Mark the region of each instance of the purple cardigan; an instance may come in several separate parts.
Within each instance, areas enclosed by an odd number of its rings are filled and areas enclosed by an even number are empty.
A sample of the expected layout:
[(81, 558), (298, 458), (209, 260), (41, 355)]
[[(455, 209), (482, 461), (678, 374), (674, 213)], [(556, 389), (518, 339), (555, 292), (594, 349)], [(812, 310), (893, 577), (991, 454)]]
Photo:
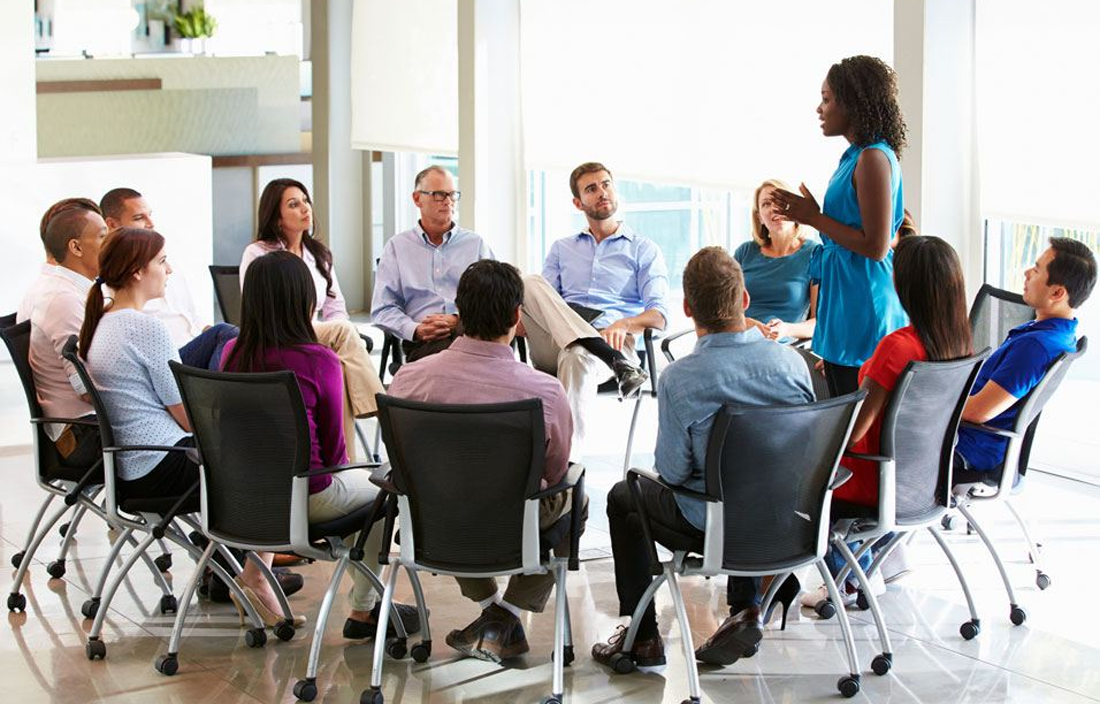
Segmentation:
[[(348, 463), (343, 428), (343, 371), (337, 355), (327, 347), (316, 343), (291, 347), (267, 350), (262, 360), (264, 371), (290, 370), (295, 373), (305, 406), (311, 442), (310, 469), (335, 466)], [(309, 494), (319, 493), (333, 483), (330, 473), (309, 477)], [(221, 364), (226, 371), (235, 371), (225, 366), (236, 340), (231, 340), (224, 348)]]

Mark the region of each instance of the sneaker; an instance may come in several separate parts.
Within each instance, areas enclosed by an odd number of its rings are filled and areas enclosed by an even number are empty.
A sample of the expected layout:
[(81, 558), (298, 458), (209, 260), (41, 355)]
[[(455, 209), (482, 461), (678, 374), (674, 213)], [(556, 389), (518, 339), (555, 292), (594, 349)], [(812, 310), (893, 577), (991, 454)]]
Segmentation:
[(530, 651), (521, 622), (511, 611), (495, 603), (489, 605), (480, 616), (461, 630), (453, 630), (446, 637), (447, 645), (468, 656), (496, 663), (519, 656)]

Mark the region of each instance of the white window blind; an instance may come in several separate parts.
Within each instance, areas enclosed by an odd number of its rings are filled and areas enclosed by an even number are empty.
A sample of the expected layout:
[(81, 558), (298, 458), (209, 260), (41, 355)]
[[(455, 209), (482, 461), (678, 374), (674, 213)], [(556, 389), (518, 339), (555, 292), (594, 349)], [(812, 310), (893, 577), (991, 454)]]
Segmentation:
[(404, 151), (456, 155), (458, 147), (457, 58), (456, 2), (433, 0), (356, 0), (353, 13), (351, 69), (352, 93), (352, 147), (365, 150)]
[(1040, 4), (1030, 0), (979, 0), (975, 27), (978, 141), (983, 215), (1012, 221), (1093, 226), (1100, 223), (1097, 169), (1100, 164), (1100, 139), (1095, 131), (1100, 108), (1100, 63), (1096, 41), (1100, 33), (1100, 5), (1092, 0), (1050, 0)]
[(876, 0), (777, 0), (767, 3), (745, 3), (722, 0), (554, 0), (524, 0), (521, 5), (523, 101), (526, 160), (531, 168), (568, 169), (590, 159), (606, 163), (617, 175), (665, 183), (674, 182), (746, 189), (771, 176), (806, 182), (820, 199), (826, 182), (846, 146), (842, 139), (823, 139), (815, 112), (822, 82), (831, 64), (851, 54), (873, 54), (891, 63), (893, 42), (893, 3)]

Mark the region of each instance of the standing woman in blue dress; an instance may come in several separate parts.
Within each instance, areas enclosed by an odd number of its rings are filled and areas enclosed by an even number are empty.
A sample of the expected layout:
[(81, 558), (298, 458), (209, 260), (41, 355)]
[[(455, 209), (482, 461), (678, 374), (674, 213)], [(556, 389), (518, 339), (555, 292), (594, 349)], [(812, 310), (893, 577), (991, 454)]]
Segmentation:
[(873, 353), (879, 340), (908, 322), (892, 283), (893, 254), (889, 243), (903, 220), (902, 176), (897, 157), (905, 146), (905, 125), (897, 100), (896, 73), (877, 57), (854, 56), (832, 65), (822, 86), (818, 115), (824, 136), (842, 136), (850, 143), (828, 185), (822, 208), (804, 184), (800, 185), (801, 196), (779, 188), (772, 195), (787, 219), (817, 229), (823, 245), (811, 259), (811, 279), (819, 282), (817, 321), (812, 344), (814, 352), (823, 358), (826, 377), (832, 396), (857, 390), (859, 368)]

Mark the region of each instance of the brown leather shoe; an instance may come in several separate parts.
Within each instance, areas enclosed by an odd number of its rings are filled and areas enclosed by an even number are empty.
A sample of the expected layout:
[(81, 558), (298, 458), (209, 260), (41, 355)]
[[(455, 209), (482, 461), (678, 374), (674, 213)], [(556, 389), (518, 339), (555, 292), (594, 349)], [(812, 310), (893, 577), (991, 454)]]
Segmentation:
[(521, 622), (512, 612), (497, 604), (492, 604), (482, 611), (481, 615), (462, 630), (455, 630), (448, 634), (445, 640), (450, 647), (469, 656), (497, 663), (527, 653), (529, 648)]
[[(657, 667), (666, 665), (663, 642), (659, 634), (651, 638), (643, 641), (635, 640), (631, 653), (631, 658), (637, 667)], [(627, 627), (620, 625), (606, 643), (598, 643), (592, 646), (592, 656), (595, 661), (606, 666), (617, 669), (613, 661), (616, 655), (622, 652), (623, 643), (627, 632)]]
[(305, 559), (298, 555), (286, 553), (275, 553), (273, 557), (272, 567), (283, 567), (299, 565), (305, 562)]
[(695, 659), (708, 664), (726, 666), (732, 664), (742, 657), (747, 657), (755, 652), (756, 647), (762, 638), (761, 615), (758, 607), (754, 606), (743, 609), (735, 615), (728, 617), (711, 637), (695, 651)]

